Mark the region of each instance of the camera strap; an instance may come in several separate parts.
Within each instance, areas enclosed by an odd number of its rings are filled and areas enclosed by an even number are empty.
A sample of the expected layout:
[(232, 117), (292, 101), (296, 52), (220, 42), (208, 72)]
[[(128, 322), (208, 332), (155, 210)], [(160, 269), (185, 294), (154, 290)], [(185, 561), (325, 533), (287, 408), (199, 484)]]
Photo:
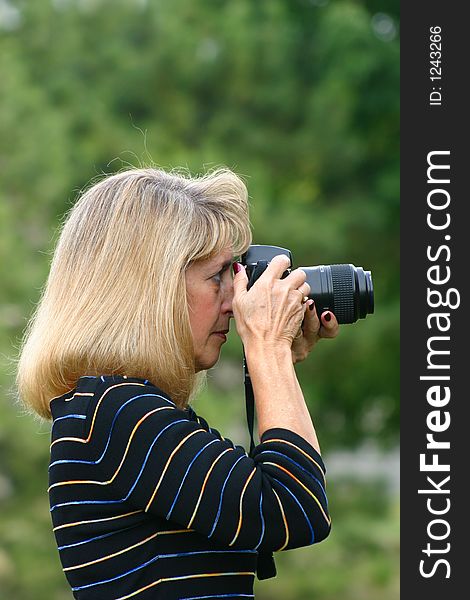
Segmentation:
[(246, 410), (247, 422), (250, 439), (250, 445), (249, 456), (252, 457), (255, 448), (254, 435), (254, 397), (253, 390), (249, 373), (246, 361), (245, 353), (243, 357), (244, 375), (245, 398)]
[[(250, 437), (250, 447), (249, 456), (253, 457), (254, 451), (256, 446), (254, 440), (254, 419), (255, 415), (254, 400), (254, 395), (250, 376), (248, 370), (245, 354), (243, 356), (244, 375), (245, 397), (247, 421), (248, 429)], [(268, 551), (263, 552), (259, 552), (257, 559), (257, 579), (262, 580), (275, 577), (277, 573), (273, 553)]]

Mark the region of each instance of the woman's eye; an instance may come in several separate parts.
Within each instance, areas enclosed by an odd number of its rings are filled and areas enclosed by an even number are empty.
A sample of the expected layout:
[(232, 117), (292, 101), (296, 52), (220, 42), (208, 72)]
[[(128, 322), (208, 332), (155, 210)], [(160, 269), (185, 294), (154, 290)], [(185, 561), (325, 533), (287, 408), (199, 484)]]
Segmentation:
[(221, 285), (223, 280), (224, 282), (227, 278), (231, 278), (231, 272), (230, 265), (223, 268), (216, 274), (212, 277), (212, 279), (217, 285)]

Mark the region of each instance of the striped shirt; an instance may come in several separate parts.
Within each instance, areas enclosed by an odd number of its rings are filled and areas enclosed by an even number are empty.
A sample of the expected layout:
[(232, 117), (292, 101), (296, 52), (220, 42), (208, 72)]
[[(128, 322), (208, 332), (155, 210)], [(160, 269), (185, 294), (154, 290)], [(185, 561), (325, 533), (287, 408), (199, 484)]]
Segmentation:
[(75, 389), (51, 402), (53, 420), (49, 482), (50, 510), (62, 567), (76, 599), (193, 600), (215, 598), (253, 598), (253, 587), (259, 553), (284, 550), (319, 542), (329, 534), (330, 523), (325, 492), (325, 468), (319, 454), (299, 435), (282, 428), (266, 431), (251, 456), (213, 429), (191, 409), (179, 410), (168, 396), (148, 381), (121, 376), (81, 377)]

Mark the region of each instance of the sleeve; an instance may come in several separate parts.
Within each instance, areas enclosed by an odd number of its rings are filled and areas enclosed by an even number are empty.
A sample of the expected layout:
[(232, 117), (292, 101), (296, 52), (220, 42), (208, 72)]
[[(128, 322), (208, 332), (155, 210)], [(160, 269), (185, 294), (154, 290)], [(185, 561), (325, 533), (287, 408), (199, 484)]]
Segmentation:
[(141, 388), (129, 386), (97, 406), (94, 417), (94, 432), (90, 439), (95, 453), (105, 453), (100, 465), (100, 478), (110, 484), (106, 492), (116, 499), (129, 502), (132, 506), (192, 529), (225, 546), (263, 551), (276, 551), (309, 545), (324, 539), (330, 531), (330, 520), (325, 489), (325, 468), (320, 456), (311, 445), (298, 435), (286, 429), (272, 429), (264, 433), (252, 457), (213, 430), (206, 430), (199, 421), (190, 420), (186, 411), (180, 410), (157, 388), (147, 386), (145, 395)]

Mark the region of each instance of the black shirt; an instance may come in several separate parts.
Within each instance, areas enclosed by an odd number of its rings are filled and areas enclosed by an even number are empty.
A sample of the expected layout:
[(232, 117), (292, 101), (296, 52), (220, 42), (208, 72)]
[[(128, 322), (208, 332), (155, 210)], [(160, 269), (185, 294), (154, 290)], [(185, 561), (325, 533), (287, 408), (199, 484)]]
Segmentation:
[(252, 456), (248, 456), (243, 448), (224, 438), (191, 409), (179, 410), (167, 395), (147, 381), (119, 376), (81, 377), (75, 389), (51, 402), (53, 417), (49, 493), (52, 519), (61, 562), (76, 599), (149, 599), (252, 598), (258, 553), (276, 551), (309, 545), (325, 538), (330, 530), (322, 459), (312, 446), (298, 435), (285, 429), (272, 429), (264, 433)]

